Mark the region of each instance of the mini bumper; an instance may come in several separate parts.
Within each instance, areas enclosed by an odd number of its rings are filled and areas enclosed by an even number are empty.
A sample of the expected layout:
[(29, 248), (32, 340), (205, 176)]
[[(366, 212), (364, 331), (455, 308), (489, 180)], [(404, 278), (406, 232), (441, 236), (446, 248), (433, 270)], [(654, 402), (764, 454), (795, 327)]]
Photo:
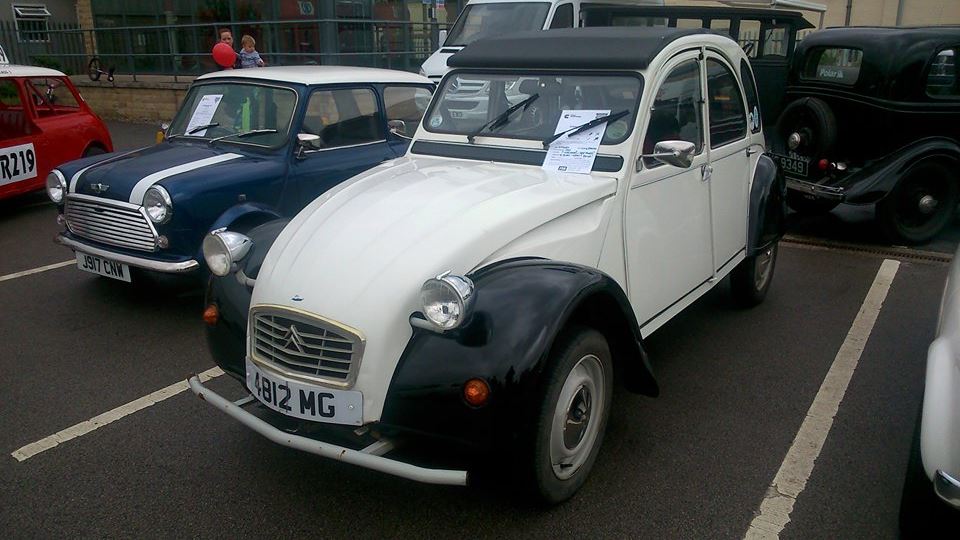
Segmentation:
[(277, 428), (241, 408), (241, 405), (253, 399), (252, 395), (235, 403), (226, 399), (205, 387), (196, 375), (187, 380), (190, 388), (196, 395), (241, 423), (272, 441), (278, 444), (324, 457), (341, 461), (369, 469), (429, 484), (456, 485), (467, 485), (467, 472), (459, 470), (429, 469), (390, 459), (382, 456), (394, 448), (389, 440), (383, 439), (361, 450), (355, 450), (292, 434)]
[(54, 240), (58, 243), (74, 250), (119, 262), (132, 266), (158, 272), (169, 273), (185, 273), (193, 271), (199, 267), (199, 263), (195, 260), (190, 260), (179, 262), (168, 262), (142, 258), (105, 250), (68, 237), (61, 233), (56, 236)]
[(818, 199), (842, 202), (845, 198), (844, 187), (825, 186), (806, 181), (788, 177), (786, 180), (786, 185), (788, 189), (812, 196)]

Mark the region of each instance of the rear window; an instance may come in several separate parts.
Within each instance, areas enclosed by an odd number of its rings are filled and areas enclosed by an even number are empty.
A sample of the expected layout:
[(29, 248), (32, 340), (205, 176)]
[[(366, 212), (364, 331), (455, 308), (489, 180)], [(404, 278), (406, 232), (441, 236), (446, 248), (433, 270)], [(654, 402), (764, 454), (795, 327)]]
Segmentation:
[(862, 60), (862, 53), (861, 49), (845, 48), (821, 48), (810, 51), (800, 77), (807, 79), (851, 85), (855, 83), (858, 77)]
[(942, 97), (953, 98), (960, 97), (960, 79), (957, 75), (956, 63), (957, 59), (957, 49), (947, 49), (939, 52), (932, 63), (927, 77), (926, 88), (928, 94), (935, 97)]

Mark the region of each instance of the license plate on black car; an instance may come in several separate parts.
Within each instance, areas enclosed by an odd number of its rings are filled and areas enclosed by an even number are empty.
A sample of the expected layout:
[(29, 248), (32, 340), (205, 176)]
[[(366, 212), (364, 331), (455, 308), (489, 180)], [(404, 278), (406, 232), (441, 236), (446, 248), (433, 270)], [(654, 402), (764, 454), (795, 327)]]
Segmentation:
[(784, 173), (794, 176), (806, 177), (808, 172), (808, 166), (809, 160), (805, 158), (802, 158), (772, 154), (773, 158), (777, 161)]

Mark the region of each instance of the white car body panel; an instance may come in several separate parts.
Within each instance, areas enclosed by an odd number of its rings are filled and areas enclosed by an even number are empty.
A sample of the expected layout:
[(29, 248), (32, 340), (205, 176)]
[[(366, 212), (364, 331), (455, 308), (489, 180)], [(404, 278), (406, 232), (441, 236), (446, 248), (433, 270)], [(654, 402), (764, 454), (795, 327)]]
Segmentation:
[[(564, 252), (577, 262), (594, 265), (599, 255), (601, 224), (608, 222), (608, 206), (601, 203), (615, 194), (617, 181), (609, 176), (548, 173), (536, 167), (434, 158), (403, 158), (370, 170), (308, 206), (284, 230), (266, 257), (252, 296), (252, 305), (272, 304), (289, 305), (295, 296), (303, 298), (294, 305), (299, 309), (326, 317), (359, 330), (367, 341), (354, 390), (363, 392), (364, 423), (378, 420), (395, 367), (411, 335), (409, 315), (419, 309), (419, 284), (447, 270), (464, 275), (498, 251), (504, 257), (522, 248), (526, 256), (547, 256)], [(591, 224), (593, 231), (579, 232), (568, 247), (557, 244), (572, 238), (563, 229), (564, 215), (575, 225)], [(576, 249), (593, 241), (597, 244), (593, 249)], [(561, 225), (543, 225), (560, 220)]]
[(957, 354), (960, 350), (960, 250), (954, 258), (946, 283), (942, 300), (937, 334), (928, 351), (924, 397), (921, 424), (921, 455), (926, 476), (932, 480), (939, 469), (956, 478), (960, 477), (960, 358)]

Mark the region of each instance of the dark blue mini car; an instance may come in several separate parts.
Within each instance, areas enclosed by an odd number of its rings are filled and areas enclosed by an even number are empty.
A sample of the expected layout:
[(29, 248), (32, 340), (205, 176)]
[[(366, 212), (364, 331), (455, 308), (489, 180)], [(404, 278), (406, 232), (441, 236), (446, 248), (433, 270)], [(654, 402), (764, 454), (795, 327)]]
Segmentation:
[(47, 178), (47, 192), (60, 209), (59, 223), (65, 227), (56, 240), (75, 251), (79, 269), (129, 282), (131, 267), (165, 273), (188, 273), (202, 269), (201, 243), (207, 232), (224, 227), (240, 231), (280, 217), (290, 217), (331, 187), (384, 161), (403, 155), (430, 99), (434, 87), (427, 78), (401, 71), (325, 66), (304, 66), (222, 71), (200, 77), (192, 85), (162, 144), (125, 153), (115, 153), (74, 161), (57, 168)]

